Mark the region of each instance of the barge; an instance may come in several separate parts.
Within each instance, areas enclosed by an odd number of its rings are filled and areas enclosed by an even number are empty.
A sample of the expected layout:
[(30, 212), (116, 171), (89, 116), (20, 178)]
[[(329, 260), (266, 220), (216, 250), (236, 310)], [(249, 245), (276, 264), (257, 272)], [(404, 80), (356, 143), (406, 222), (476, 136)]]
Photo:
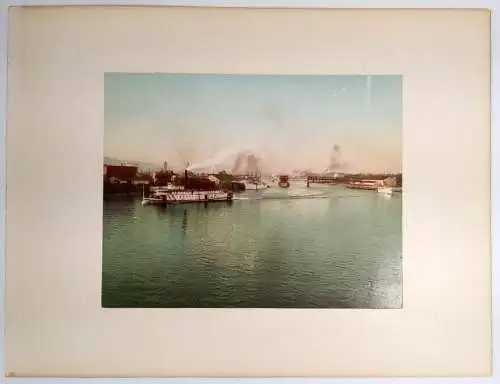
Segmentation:
[(349, 182), (345, 187), (352, 189), (357, 189), (370, 190), (375, 191), (385, 196), (392, 196), (394, 192), (398, 189), (392, 186), (391, 187), (391, 183), (386, 183), (385, 180), (364, 180), (362, 181), (357, 181)]
[(357, 189), (368, 190), (377, 191), (380, 187), (384, 186), (380, 180), (364, 180), (362, 181), (354, 181), (350, 182), (345, 186), (348, 188), (353, 189)]

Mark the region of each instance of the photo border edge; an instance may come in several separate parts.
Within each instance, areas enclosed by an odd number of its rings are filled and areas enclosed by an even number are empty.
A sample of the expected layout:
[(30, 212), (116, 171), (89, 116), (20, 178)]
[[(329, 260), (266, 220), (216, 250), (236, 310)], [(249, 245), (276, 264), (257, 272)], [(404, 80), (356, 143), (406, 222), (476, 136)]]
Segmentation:
[[(489, 9), (491, 18), (490, 26), (491, 48), (490, 72), (491, 108), (490, 171), (491, 179), (490, 184), (491, 208), (492, 296), (492, 313), (493, 347), (500, 345), (499, 332), (495, 332), (495, 328), (499, 326), (500, 310), (497, 304), (500, 290), (500, 263), (492, 256), (500, 254), (500, 242), (495, 235), (499, 233), (500, 215), (500, 176), (498, 170), (498, 163), (500, 159), (500, 107), (498, 101), (500, 97), (499, 52), (498, 43), (500, 32), (500, 17), (495, 11), (494, 0), (427, 0), (423, 1), (413, 0), (398, 1), (394, 0), (339, 0), (307, 1), (273, 0), (267, 1), (225, 0), (148, 0), (143, 2), (136, 0), (125, 1), (121, 0), (88, 1), (54, 0), (4, 0), (0, 6), (0, 51), (1, 55), (0, 94), (0, 250), (0, 281), (1, 287), (0, 308), (0, 323), (2, 330), (0, 337), (0, 369), (7, 382), (23, 384), (34, 383), (75, 383), (80, 381), (95, 383), (131, 383), (139, 381), (146, 383), (169, 383), (180, 382), (195, 384), (214, 382), (223, 383), (238, 383), (243, 382), (264, 383), (280, 381), (289, 384), (300, 384), (303, 378), (258, 378), (211, 379), (193, 378), (167, 378), (163, 379), (103, 378), (86, 379), (74, 378), (11, 378), (5, 376), (5, 339), (4, 327), (5, 251), (6, 169), (6, 137), (7, 99), (8, 37), (8, 15), (10, 7), (23, 6), (81, 6), (86, 5), (125, 6), (172, 6), (274, 8), (409, 8), (456, 8)], [(500, 364), (500, 354), (492, 353), (492, 376), (487, 378), (452, 378), (457, 383), (493, 383), (500, 379), (498, 368)], [(367, 382), (379, 384), (397, 380), (412, 382), (423, 380), (434, 382), (444, 380), (441, 378), (417, 378), (399, 379), (362, 378), (349, 380), (361, 383)], [(327, 383), (340, 382), (341, 378), (323, 378), (307, 380)]]

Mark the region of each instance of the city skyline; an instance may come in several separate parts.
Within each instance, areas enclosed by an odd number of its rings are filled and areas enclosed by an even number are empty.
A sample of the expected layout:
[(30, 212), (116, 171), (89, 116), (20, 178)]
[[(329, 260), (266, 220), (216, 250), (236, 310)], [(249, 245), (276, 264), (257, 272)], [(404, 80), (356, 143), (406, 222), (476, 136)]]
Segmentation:
[(387, 75), (368, 76), (254, 75), (189, 75), (167, 74), (113, 74), (105, 74), (105, 122), (104, 155), (113, 158), (161, 165), (165, 160), (175, 168), (181, 168), (187, 163), (199, 171), (215, 171), (231, 169), (238, 152), (250, 151), (262, 159), (264, 171), (289, 172), (294, 169), (307, 169), (318, 173), (330, 167), (334, 156), (337, 170), (341, 172), (402, 172), (402, 77)]

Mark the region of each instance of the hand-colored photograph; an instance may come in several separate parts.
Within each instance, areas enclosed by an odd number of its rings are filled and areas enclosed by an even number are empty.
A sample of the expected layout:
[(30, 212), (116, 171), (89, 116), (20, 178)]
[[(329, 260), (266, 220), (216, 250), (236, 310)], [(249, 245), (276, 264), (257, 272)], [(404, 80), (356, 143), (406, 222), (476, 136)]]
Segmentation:
[(402, 150), (402, 75), (259, 75), (106, 73), (104, 77), (104, 116), (102, 292), (101, 304), (106, 308), (319, 308), (402, 309), (402, 199), (403, 191)]

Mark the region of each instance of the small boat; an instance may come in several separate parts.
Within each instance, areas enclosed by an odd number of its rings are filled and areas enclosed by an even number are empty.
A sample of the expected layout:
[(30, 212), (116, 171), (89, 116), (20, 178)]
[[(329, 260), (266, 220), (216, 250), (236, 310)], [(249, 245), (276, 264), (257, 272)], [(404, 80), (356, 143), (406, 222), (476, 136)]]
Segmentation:
[(393, 188), (389, 187), (379, 187), (377, 190), (377, 192), (383, 194), (385, 196), (392, 196), (393, 192)]
[(282, 188), (288, 188), (290, 187), (289, 178), (287, 175), (281, 175), (283, 176), (279, 176), (279, 179), (278, 186)]
[(142, 199), (142, 205), (159, 205), (163, 204), (164, 200), (162, 197), (156, 196), (152, 196), (150, 197), (146, 197)]
[(262, 182), (255, 182), (247, 181), (243, 184), (245, 185), (245, 190), (248, 191), (257, 191), (264, 190), (269, 188), (271, 187), (267, 184)]

